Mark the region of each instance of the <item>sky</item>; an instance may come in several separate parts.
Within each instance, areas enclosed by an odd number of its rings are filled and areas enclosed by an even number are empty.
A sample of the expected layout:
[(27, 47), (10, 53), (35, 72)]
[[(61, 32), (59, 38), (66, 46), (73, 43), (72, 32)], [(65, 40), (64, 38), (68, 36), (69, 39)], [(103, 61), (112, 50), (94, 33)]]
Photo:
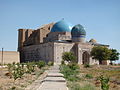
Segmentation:
[(0, 49), (3, 47), (5, 51), (17, 51), (18, 41), (18, 29), (22, 28), (29, 29), (36, 29), (40, 27), (41, 25), (46, 24), (53, 22), (56, 22), (62, 19), (63, 18), (67, 21), (74, 25), (79, 24), (83, 25), (83, 26), (85, 29), (87, 34), (86, 39), (87, 40), (89, 41), (91, 38), (96, 39), (98, 43), (106, 44), (110, 45), (110, 49), (111, 48), (117, 49), (120, 53), (120, 6), (120, 0), (0, 0)]

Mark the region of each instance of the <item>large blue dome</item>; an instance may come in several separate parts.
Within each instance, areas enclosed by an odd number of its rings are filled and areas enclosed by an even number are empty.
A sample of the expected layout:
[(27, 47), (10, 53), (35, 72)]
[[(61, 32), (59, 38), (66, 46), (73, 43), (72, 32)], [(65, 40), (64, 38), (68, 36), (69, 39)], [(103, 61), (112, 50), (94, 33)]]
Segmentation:
[(72, 24), (68, 22), (63, 19), (59, 21), (54, 24), (51, 30), (51, 32), (71, 32), (72, 26)]
[(77, 25), (76, 25), (72, 28), (71, 33), (72, 37), (85, 37), (86, 36), (86, 32), (83, 26), (79, 24)]

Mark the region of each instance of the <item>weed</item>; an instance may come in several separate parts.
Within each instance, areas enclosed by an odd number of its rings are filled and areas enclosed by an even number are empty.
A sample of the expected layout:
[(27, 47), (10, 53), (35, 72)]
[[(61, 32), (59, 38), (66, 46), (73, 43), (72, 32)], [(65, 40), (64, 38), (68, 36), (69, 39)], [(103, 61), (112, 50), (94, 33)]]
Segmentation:
[(89, 84), (84, 84), (86, 85), (82, 86), (78, 83), (76, 82), (70, 82), (69, 81), (68, 86), (70, 89), (71, 90), (96, 90), (96, 89), (93, 85)]
[(45, 66), (46, 62), (45, 64), (45, 61), (41, 61), (37, 62), (37, 67), (40, 69)]
[(98, 78), (100, 78), (101, 85), (101, 89), (104, 90), (109, 90), (109, 78), (107, 78), (102, 75)]
[(7, 64), (7, 66), (9, 73), (12, 73), (12, 64)]
[[(18, 62), (17, 64), (13, 64), (13, 71), (12, 75), (13, 75), (15, 81), (17, 78), (21, 78), (22, 77), (24, 73), (24, 69), (22, 68), (22, 64), (21, 66)], [(16, 65), (17, 65), (17, 66), (16, 67)]]
[(63, 59), (61, 62), (61, 65), (65, 65), (65, 61)]
[(61, 73), (63, 73), (65, 78), (69, 81), (76, 81), (80, 79), (76, 76), (80, 73), (79, 72), (77, 69), (73, 69), (72, 67), (72, 69), (67, 65), (61, 65), (60, 69), (61, 71)]
[(87, 74), (86, 73), (85, 78), (90, 79), (94, 78), (93, 77), (92, 74)]
[(9, 72), (4, 75), (9, 76), (10, 76), (11, 79), (12, 77), (12, 71), (13, 67), (12, 64), (7, 64), (8, 71)]
[(85, 68), (89, 68), (91, 66), (89, 64), (85, 64), (84, 66)]
[(95, 90), (97, 89), (93, 86), (89, 84), (86, 84), (86, 85), (80, 88), (79, 90)]
[(51, 61), (49, 61), (48, 64), (48, 66), (53, 66), (54, 63)]
[(28, 62), (27, 65), (27, 73), (31, 73), (35, 71), (35, 63), (33, 62)]
[(70, 86), (70, 90), (82, 90), (79, 88), (81, 88), (79, 84), (77, 83), (72, 83), (71, 88)]
[(68, 65), (70, 69), (75, 70), (79, 69), (79, 65), (75, 63), (69, 63)]

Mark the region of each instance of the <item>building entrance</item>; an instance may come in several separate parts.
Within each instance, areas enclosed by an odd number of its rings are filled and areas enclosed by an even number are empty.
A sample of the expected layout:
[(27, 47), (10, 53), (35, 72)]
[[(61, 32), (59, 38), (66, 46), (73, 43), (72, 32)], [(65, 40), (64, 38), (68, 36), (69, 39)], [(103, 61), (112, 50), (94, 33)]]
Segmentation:
[(89, 54), (86, 50), (84, 53), (83, 51), (82, 58), (82, 63), (85, 64), (89, 64), (90, 55)]

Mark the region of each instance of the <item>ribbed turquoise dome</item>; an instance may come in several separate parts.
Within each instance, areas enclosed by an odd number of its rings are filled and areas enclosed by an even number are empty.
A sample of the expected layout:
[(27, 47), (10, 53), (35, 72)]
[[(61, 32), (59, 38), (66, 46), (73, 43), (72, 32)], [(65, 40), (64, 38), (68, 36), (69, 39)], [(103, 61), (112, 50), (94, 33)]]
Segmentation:
[(72, 26), (72, 24), (68, 22), (63, 19), (59, 21), (54, 24), (51, 30), (51, 32), (71, 32)]
[(86, 35), (86, 31), (85, 31), (83, 26), (79, 24), (77, 25), (76, 25), (72, 28), (71, 33), (72, 37), (85, 37)]

